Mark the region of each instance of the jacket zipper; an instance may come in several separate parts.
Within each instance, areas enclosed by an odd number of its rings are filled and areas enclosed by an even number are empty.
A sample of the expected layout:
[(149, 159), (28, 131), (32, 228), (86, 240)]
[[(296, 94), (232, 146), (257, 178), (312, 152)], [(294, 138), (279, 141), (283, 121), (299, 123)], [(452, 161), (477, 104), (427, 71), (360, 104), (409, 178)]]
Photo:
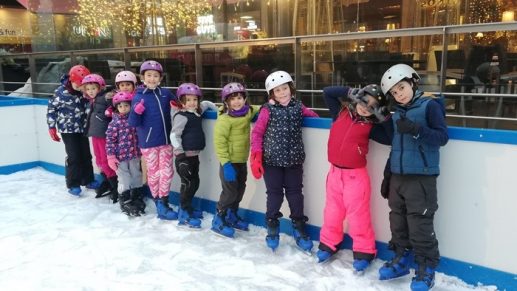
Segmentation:
[(163, 112), (160, 100), (158, 96), (156, 95), (155, 90), (158, 88), (154, 88), (156, 89), (152, 90), (158, 103), (158, 105), (160, 109), (160, 115), (161, 113), (163, 127), (165, 139), (165, 144), (169, 144), (167, 137), (168, 137), (167, 130), (165, 122), (165, 118)]
[(146, 138), (146, 144), (148, 142), (152, 131), (152, 127), (150, 127), (148, 134)]
[(425, 168), (428, 168), (428, 163), (425, 155), (424, 150), (422, 145), (419, 145), (418, 149), (419, 149), (420, 154), (423, 160)]

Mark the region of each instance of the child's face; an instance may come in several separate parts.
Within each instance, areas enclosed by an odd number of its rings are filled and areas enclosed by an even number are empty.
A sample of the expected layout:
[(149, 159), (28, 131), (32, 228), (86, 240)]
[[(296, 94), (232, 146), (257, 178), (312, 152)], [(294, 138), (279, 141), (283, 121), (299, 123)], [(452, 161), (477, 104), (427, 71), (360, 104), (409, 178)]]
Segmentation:
[(159, 86), (160, 83), (162, 78), (160, 72), (153, 70), (148, 70), (144, 72), (143, 79), (144, 84), (150, 89), (154, 89)]
[(84, 85), (84, 92), (88, 97), (92, 99), (96, 97), (100, 90), (99, 86), (97, 84), (93, 83), (88, 83)]
[(286, 83), (273, 88), (273, 92), (275, 100), (280, 103), (284, 103), (288, 101), (291, 97), (291, 91), (288, 83)]
[(123, 81), (118, 83), (118, 87), (119, 91), (123, 92), (132, 93), (134, 90), (134, 86), (132, 82)]
[(228, 98), (227, 103), (229, 108), (234, 111), (242, 109), (245, 104), (246, 99), (245, 99), (243, 95), (239, 93), (238, 95), (232, 96)]
[(374, 114), (369, 111), (369, 108), (372, 108), (378, 104), (377, 100), (373, 97), (369, 95), (365, 95), (368, 96), (368, 102), (367, 104), (361, 103), (357, 103), (356, 110), (359, 115), (364, 117), (368, 117)]
[(198, 96), (194, 95), (184, 95), (185, 104), (184, 105), (185, 109), (190, 110), (196, 110), (198, 107)]
[(404, 80), (403, 80), (394, 85), (389, 91), (389, 92), (399, 104), (404, 105), (408, 104), (412, 99), (413, 97), (413, 92), (412, 85), (408, 82)]
[(122, 115), (128, 114), (130, 111), (131, 107), (129, 103), (127, 102), (122, 102), (118, 104), (117, 103), (117, 108), (118, 112)]
[(81, 84), (78, 84), (71, 82), (72, 88), (77, 91), (80, 91), (81, 89)]

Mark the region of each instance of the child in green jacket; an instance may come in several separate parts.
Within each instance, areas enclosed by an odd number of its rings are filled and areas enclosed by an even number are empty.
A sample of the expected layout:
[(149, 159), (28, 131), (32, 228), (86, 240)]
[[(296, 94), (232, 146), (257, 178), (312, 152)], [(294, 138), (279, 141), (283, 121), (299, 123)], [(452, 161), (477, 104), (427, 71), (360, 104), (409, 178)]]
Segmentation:
[(217, 233), (230, 238), (234, 237), (234, 229), (248, 231), (248, 223), (242, 220), (237, 214), (237, 212), (245, 191), (247, 175), (247, 160), (249, 155), (250, 145), (250, 135), (251, 121), (259, 111), (259, 106), (250, 106), (247, 101), (247, 97), (246, 90), (242, 84), (238, 83), (229, 83), (223, 87), (221, 95), (223, 103), (216, 122), (214, 132), (214, 139), (215, 149), (217, 157), (220, 162), (220, 169), (219, 174), (222, 185), (222, 191), (217, 206), (217, 212), (212, 222), (212, 230)]

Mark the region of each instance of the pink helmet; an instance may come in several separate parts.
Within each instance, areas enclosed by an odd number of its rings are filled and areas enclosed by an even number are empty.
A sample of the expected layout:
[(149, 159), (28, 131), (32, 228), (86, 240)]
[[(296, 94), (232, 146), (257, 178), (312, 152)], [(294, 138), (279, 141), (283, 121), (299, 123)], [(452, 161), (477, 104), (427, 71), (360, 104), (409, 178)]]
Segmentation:
[(88, 74), (90, 75), (86, 75), (82, 80), (81, 85), (84, 85), (88, 83), (95, 83), (99, 85), (101, 89), (105, 87), (106, 85), (105, 81), (102, 76), (101, 76), (97, 74)]
[(127, 102), (131, 103), (132, 100), (134, 95), (133, 93), (125, 92), (117, 92), (113, 97), (113, 105), (115, 106), (122, 102)]
[(184, 95), (195, 95), (199, 97), (200, 98), (202, 98), (202, 93), (200, 88), (196, 85), (192, 83), (184, 83), (180, 85), (177, 90), (177, 97), (179, 98)]
[(118, 73), (115, 78), (115, 83), (116, 85), (121, 82), (132, 82), (135, 86), (137, 82), (137, 79), (134, 73), (130, 71), (122, 71)]
[(148, 60), (143, 62), (140, 67), (140, 74), (144, 74), (145, 71), (149, 70), (153, 70), (157, 71), (161, 74), (163, 74), (163, 69), (161, 64), (156, 61), (152, 60)]
[(246, 91), (245, 87), (241, 84), (239, 83), (233, 82), (225, 85), (222, 89), (221, 96), (224, 103), (228, 96), (234, 93), (243, 93), (245, 97), (246, 95)]

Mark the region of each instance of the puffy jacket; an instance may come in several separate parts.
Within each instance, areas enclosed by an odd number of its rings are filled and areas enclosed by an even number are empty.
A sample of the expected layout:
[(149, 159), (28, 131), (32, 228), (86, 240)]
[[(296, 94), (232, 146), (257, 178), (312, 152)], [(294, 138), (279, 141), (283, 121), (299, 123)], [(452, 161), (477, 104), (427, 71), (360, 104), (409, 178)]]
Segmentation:
[(62, 85), (55, 90), (53, 97), (50, 98), (48, 102), (47, 115), (47, 123), (49, 128), (57, 128), (58, 132), (63, 133), (84, 133), (86, 126), (86, 110), (88, 101), (82, 97), (82, 93), (71, 89), (71, 86), (68, 81), (68, 77), (66, 74), (61, 81)]
[(139, 157), (140, 153), (138, 146), (138, 140), (135, 128), (130, 126), (128, 122), (128, 115), (120, 115), (117, 113), (113, 113), (113, 119), (109, 124), (106, 133), (106, 151), (107, 155), (114, 155), (120, 161), (127, 161)]
[(216, 155), (221, 165), (223, 165), (228, 162), (235, 163), (246, 163), (249, 155), (250, 147), (250, 140), (251, 120), (259, 113), (260, 106), (251, 106), (250, 109), (246, 115), (239, 117), (233, 117), (225, 113), (219, 115), (216, 122), (214, 130), (214, 143)]
[[(170, 101), (176, 100), (175, 95), (166, 89), (158, 87), (152, 90), (145, 87), (143, 88), (138, 88), (136, 94), (132, 100), (131, 111), (129, 115), (129, 124), (137, 129), (138, 140), (140, 148), (150, 148), (170, 144), (170, 137), (169, 137), (171, 129), (170, 110)], [(134, 107), (143, 99), (144, 101), (145, 110), (141, 115), (134, 113)]]
[(111, 118), (106, 117), (105, 113), (106, 109), (112, 104), (105, 98), (105, 92), (100, 92), (94, 99), (90, 101), (89, 105), (87, 128), (87, 135), (94, 137), (106, 137), (106, 131)]

